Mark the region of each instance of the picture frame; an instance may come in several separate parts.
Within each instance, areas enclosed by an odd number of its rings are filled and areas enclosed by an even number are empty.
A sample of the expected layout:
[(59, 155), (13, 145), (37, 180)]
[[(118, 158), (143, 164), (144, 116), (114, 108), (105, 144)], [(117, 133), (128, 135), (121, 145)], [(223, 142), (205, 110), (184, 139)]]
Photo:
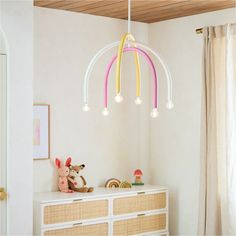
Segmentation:
[(34, 104), (33, 109), (33, 160), (39, 160), (50, 159), (50, 105), (48, 104)]

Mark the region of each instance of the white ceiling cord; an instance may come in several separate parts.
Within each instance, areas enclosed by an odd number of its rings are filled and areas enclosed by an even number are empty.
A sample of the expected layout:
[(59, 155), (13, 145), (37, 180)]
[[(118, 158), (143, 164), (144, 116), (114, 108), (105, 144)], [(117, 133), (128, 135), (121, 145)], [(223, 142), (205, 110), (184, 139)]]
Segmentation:
[(131, 0), (128, 0), (128, 33), (131, 33)]

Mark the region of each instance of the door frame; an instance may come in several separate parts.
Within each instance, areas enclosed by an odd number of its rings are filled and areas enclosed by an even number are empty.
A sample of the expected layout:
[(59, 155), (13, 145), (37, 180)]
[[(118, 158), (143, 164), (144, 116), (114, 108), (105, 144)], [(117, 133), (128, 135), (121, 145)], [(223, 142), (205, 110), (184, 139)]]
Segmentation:
[(7, 54), (8, 76), (7, 75), (8, 84), (8, 147), (7, 151), (8, 175), (7, 179), (8, 183), (8, 235), (32, 235), (33, 231), (33, 158), (32, 160), (33, 147), (32, 143), (33, 137), (33, 128), (32, 124), (33, 116), (33, 64), (34, 60), (33, 55), (33, 35), (34, 11), (33, 0), (27, 0), (25, 1), (0, 1), (0, 26), (6, 35), (7, 43)]
[[(1, 163), (3, 171), (1, 177), (3, 177), (2, 183), (0, 184), (0, 188), (4, 188), (4, 191), (7, 192), (8, 186), (7, 176), (8, 174), (8, 167), (7, 160), (8, 162), (7, 153), (7, 144), (8, 146), (7, 137), (8, 137), (7, 132), (7, 54), (4, 54), (0, 53), (0, 59), (1, 67), (4, 67), (3, 72), (1, 72), (1, 77), (3, 74), (4, 78), (0, 78), (0, 80), (4, 80), (0, 82), (0, 84), (4, 86), (1, 89), (1, 93), (3, 89), (4, 90), (3, 94), (3, 99), (1, 102), (0, 106), (4, 106), (2, 112), (3, 110), (3, 114), (0, 114), (4, 116), (3, 120), (3, 124), (0, 125), (4, 128), (1, 130), (3, 138), (1, 137), (1, 142), (3, 142), (2, 147), (3, 147), (1, 151), (2, 158), (1, 159)], [(8, 203), (7, 198), (5, 199), (0, 202), (1, 206), (0, 210), (5, 212), (1, 212), (1, 216), (3, 216), (3, 218), (0, 223), (0, 236), (3, 235), (7, 235), (8, 229), (7, 231), (8, 225), (8, 213), (7, 209), (8, 207)]]
[[(9, 118), (8, 109), (8, 86), (8, 70), (9, 72), (8, 63), (8, 42), (5, 35), (4, 31), (0, 28), (0, 37), (3, 42), (0, 48), (0, 57), (4, 56), (5, 58), (4, 57), (5, 63), (4, 61), (5, 72), (6, 76), (5, 77), (4, 86), (6, 90), (5, 93), (5, 106), (4, 108), (5, 112), (4, 116), (5, 116), (4, 124), (5, 126), (4, 130), (5, 136), (4, 144), (5, 148), (4, 153), (5, 157), (3, 157), (4, 159), (4, 164), (5, 172), (4, 170), (5, 179), (2, 181), (5, 182), (5, 185), (0, 187), (3, 187), (5, 192), (9, 191), (8, 190), (8, 142), (8, 116)], [(0, 234), (3, 233), (3, 235), (8, 235), (9, 230), (8, 204), (8, 199), (4, 200), (4, 202), (5, 206), (3, 207), (5, 212), (5, 216), (6, 218), (4, 224), (4, 229)]]

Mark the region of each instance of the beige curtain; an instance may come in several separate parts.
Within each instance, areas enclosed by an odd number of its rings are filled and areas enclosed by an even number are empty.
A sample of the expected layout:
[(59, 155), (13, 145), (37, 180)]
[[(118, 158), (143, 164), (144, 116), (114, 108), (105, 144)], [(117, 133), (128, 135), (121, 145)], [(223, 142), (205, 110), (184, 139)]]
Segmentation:
[(208, 27), (204, 27), (204, 56), (203, 65), (204, 69), (202, 113), (202, 141), (201, 170), (200, 199), (199, 217), (198, 230), (198, 235), (236, 235), (236, 24), (229, 24), (224, 26)]

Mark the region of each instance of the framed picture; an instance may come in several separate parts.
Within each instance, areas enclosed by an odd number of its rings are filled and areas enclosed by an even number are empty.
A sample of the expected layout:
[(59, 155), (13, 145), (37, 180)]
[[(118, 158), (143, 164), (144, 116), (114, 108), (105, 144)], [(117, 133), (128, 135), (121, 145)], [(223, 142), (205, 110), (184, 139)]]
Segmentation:
[(33, 148), (34, 146), (33, 155), (33, 159), (37, 160), (48, 159), (50, 158), (50, 106), (46, 104), (34, 104), (33, 115)]

